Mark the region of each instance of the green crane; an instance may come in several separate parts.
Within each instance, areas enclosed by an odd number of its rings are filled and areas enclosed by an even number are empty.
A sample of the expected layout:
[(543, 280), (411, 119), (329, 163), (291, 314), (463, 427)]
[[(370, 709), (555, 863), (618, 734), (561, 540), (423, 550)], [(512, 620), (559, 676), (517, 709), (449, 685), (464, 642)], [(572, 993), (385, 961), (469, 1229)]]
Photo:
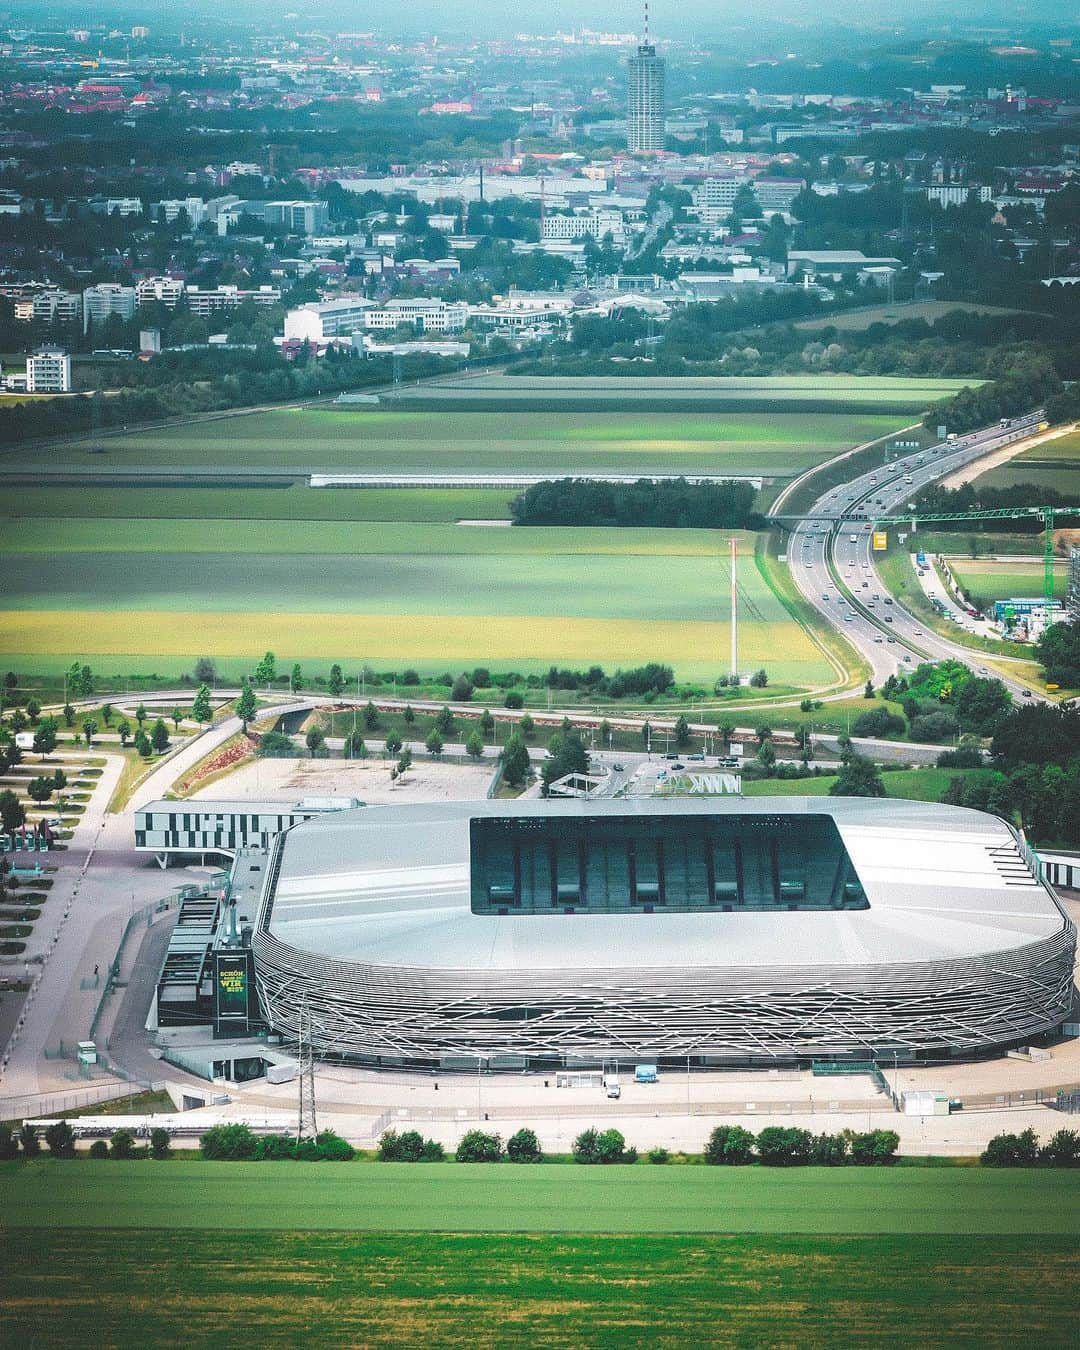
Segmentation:
[[(916, 531), (919, 522), (987, 521), (1000, 519), (1039, 518), (1043, 521), (1044, 539), (1043, 561), (1044, 565), (1043, 598), (1048, 611), (1054, 602), (1054, 554), (1053, 549), (1055, 521), (1058, 516), (1080, 516), (1080, 506), (1042, 506), (1016, 507), (959, 512), (917, 512), (912, 504), (910, 517), (912, 533)], [(894, 522), (898, 517), (883, 518), (879, 523), (884, 524), (890, 520)]]

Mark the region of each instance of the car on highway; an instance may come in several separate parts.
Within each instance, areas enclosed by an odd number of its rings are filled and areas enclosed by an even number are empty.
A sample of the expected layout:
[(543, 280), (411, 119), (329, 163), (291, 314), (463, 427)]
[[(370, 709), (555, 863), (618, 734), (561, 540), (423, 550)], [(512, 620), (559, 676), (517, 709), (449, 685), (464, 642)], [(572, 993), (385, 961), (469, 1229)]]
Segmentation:
[(893, 623), (893, 616), (889, 615), (885, 615), (883, 620), (887, 623)]
[(1030, 690), (1024, 689), (1022, 692), (1022, 696), (1026, 698), (1031, 698), (1032, 694)]

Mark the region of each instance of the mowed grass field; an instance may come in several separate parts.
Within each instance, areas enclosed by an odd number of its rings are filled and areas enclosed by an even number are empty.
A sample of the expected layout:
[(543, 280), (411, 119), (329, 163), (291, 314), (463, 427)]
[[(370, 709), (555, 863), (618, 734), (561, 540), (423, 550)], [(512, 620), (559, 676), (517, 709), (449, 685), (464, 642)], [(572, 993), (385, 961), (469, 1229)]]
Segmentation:
[[(712, 679), (723, 666), (729, 640), (730, 578), (725, 531), (467, 527), (453, 524), (98, 520), (10, 520), (1, 544), (6, 580), (4, 609), (0, 612), (0, 657), (13, 666), (53, 672), (78, 657), (105, 671), (172, 670), (188, 670), (198, 654), (211, 654), (237, 672), (268, 648), (283, 662), (317, 663), (368, 661), (380, 669), (413, 668), (433, 674), (481, 665), (530, 673), (552, 665), (626, 667), (656, 659), (672, 663), (684, 679)], [(765, 665), (774, 683), (802, 686), (828, 682), (832, 671), (818, 649), (770, 590), (749, 556), (753, 539), (742, 535), (740, 650), (749, 670)]]
[[(1041, 596), (1043, 591), (1044, 577), (1042, 558), (1038, 557), (1029, 562), (1006, 561), (1000, 562), (990, 559), (951, 558), (948, 563), (958, 582), (965, 591), (983, 601), (1011, 598)], [(1054, 593), (1057, 598), (1064, 598), (1068, 584), (1067, 563), (1055, 560)]]
[(1038, 487), (1049, 488), (1063, 494), (1069, 502), (1080, 506), (1080, 430), (1045, 441), (1025, 451), (1009, 462), (990, 470), (977, 480), (979, 487), (1007, 487), (1022, 483), (1030, 483)]
[[(966, 776), (963, 770), (927, 768), (882, 773), (887, 797), (901, 799), (938, 802), (953, 778)], [(836, 779), (834, 774), (824, 773), (817, 777), (787, 780), (783, 779), (743, 780), (742, 790), (745, 796), (827, 796)]]
[(5, 1343), (144, 1345), (258, 1344), (547, 1346), (706, 1345), (1075, 1345), (1080, 1177), (1076, 1172), (985, 1172), (968, 1169), (800, 1169), (794, 1172), (696, 1167), (605, 1168), (363, 1164), (61, 1163), (44, 1160), (0, 1168), (0, 1224), (6, 1251), (0, 1318)]
[(856, 1233), (1033, 1234), (1080, 1235), (1080, 1170), (944, 1168), (717, 1168), (698, 1166), (581, 1167), (571, 1163), (538, 1166), (376, 1163), (224, 1163), (193, 1160), (59, 1163), (47, 1158), (35, 1163), (0, 1164), (0, 1228), (83, 1228), (108, 1227), (222, 1230), (338, 1229), (351, 1231), (747, 1233), (852, 1234)]

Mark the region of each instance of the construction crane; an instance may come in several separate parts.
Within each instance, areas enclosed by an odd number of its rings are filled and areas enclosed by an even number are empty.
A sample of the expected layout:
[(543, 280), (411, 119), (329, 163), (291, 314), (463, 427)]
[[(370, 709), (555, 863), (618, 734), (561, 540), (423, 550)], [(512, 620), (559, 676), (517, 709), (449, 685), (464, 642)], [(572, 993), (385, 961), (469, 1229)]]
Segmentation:
[[(1044, 569), (1043, 596), (1048, 615), (1054, 601), (1054, 529), (1057, 516), (1080, 516), (1080, 506), (1038, 506), (999, 508), (962, 512), (919, 512), (912, 504), (910, 518), (906, 515), (901, 519), (910, 519), (912, 533), (916, 532), (919, 523), (936, 522), (982, 521), (1027, 518), (1042, 519), (1044, 539), (1043, 560)], [(900, 516), (877, 518), (876, 524), (896, 523)]]

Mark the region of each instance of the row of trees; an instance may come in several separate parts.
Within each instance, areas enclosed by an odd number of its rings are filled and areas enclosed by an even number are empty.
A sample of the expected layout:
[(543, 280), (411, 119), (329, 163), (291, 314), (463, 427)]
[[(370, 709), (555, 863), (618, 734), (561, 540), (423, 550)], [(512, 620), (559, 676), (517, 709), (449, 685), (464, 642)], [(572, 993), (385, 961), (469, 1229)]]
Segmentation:
[(1043, 355), (1026, 355), (992, 381), (975, 388), (965, 388), (952, 397), (933, 405), (924, 418), (924, 424), (928, 429), (944, 423), (952, 431), (961, 433), (996, 422), (1003, 417), (1017, 417), (1063, 392), (1062, 380), (1050, 359)]
[(1045, 1145), (1040, 1145), (1033, 1130), (1029, 1128), (1017, 1134), (1004, 1132), (993, 1137), (979, 1159), (984, 1167), (1080, 1167), (1080, 1132), (1068, 1129), (1058, 1130)]
[(691, 483), (684, 478), (658, 481), (643, 478), (631, 484), (606, 483), (588, 479), (568, 478), (532, 484), (510, 504), (513, 524), (527, 526), (647, 526), (685, 528), (760, 528), (765, 521), (754, 509), (755, 491), (751, 483), (734, 481)]
[(994, 766), (952, 780), (943, 797), (944, 802), (992, 812), (1007, 820), (1017, 819), (1037, 841), (1080, 844), (1080, 816), (1075, 807), (1080, 798), (1080, 707), (1034, 703), (1015, 709), (998, 724), (989, 749)]
[(899, 1143), (899, 1135), (893, 1130), (873, 1130), (862, 1132), (847, 1130), (834, 1134), (823, 1133), (816, 1136), (806, 1129), (794, 1127), (768, 1126), (755, 1135), (740, 1126), (720, 1125), (712, 1131), (704, 1154), (706, 1163), (714, 1165), (745, 1165), (757, 1162), (766, 1166), (789, 1166), (808, 1165), (831, 1166), (850, 1164), (865, 1166), (887, 1164), (893, 1162)]

